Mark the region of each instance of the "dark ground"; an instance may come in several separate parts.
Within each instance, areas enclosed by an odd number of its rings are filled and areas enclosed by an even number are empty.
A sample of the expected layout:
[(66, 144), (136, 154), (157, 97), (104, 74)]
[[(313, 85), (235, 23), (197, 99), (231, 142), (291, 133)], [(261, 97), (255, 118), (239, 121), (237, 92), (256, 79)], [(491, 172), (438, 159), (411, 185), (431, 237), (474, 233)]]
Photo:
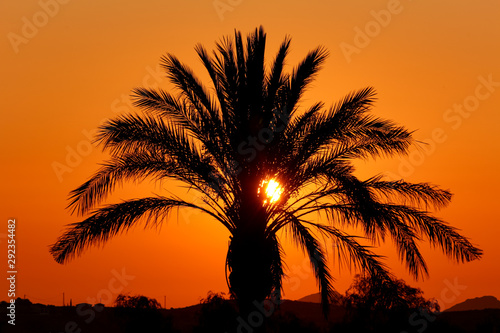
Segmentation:
[[(165, 332), (219, 332), (223, 333), (278, 332), (340, 332), (373, 332), (422, 333), (445, 332), (461, 333), (476, 332), (481, 333), (500, 332), (500, 309), (491, 309), (471, 311), (445, 312), (436, 315), (424, 314), (417, 311), (405, 313), (352, 314), (348, 316), (343, 308), (336, 306), (331, 308), (328, 320), (324, 318), (319, 304), (294, 301), (284, 301), (279, 310), (271, 308), (257, 310), (247, 318), (238, 318), (235, 314), (233, 304), (229, 302), (213, 307), (198, 305), (176, 309), (147, 310), (92, 307), (88, 305), (77, 307), (59, 307), (17, 302), (15, 326), (8, 324), (7, 302), (0, 303), (0, 332), (9, 332), (30, 333), (34, 332), (71, 333), (102, 333)], [(270, 315), (263, 325), (262, 322), (266, 315)], [(264, 325), (268, 328), (259, 331)]]

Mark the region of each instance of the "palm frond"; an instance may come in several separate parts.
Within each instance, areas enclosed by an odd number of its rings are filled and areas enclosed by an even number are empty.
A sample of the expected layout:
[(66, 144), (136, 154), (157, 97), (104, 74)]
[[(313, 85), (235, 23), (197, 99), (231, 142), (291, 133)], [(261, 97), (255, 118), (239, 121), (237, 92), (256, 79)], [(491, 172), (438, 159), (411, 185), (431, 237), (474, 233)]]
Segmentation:
[(169, 177), (175, 177), (177, 167), (176, 163), (165, 159), (165, 157), (148, 151), (131, 153), (115, 157), (103, 165), (91, 178), (76, 189), (71, 192), (68, 208), (71, 208), (73, 212), (77, 211), (81, 215), (85, 214), (90, 209), (102, 201), (116, 186), (121, 184), (125, 179), (133, 179), (138, 180), (149, 177), (153, 177), (156, 179), (161, 179)]
[(386, 217), (384, 220), (384, 224), (390, 233), (395, 244), (401, 260), (405, 263), (407, 268), (411, 275), (417, 279), (421, 277), (428, 276), (428, 267), (415, 241), (420, 240), (413, 229), (404, 223), (406, 221), (395, 218)]
[(307, 54), (303, 61), (295, 68), (290, 77), (289, 84), (289, 91), (286, 103), (286, 107), (289, 111), (290, 114), (294, 114), (297, 103), (300, 99), (308, 86), (313, 80), (325, 61), (328, 55), (328, 51), (322, 47), (318, 47)]
[[(247, 41), (246, 62), (245, 66), (246, 70), (246, 89), (245, 94), (247, 95), (249, 115), (248, 113), (248, 119), (255, 118), (259, 118), (261, 119), (266, 116), (265, 112), (265, 108), (263, 108), (265, 95), (265, 76), (264, 57), (266, 41), (266, 35), (262, 27), (260, 27), (247, 37)], [(267, 126), (270, 119), (269, 114), (267, 121), (263, 120), (262, 125)]]
[(217, 106), (213, 103), (212, 98), (205, 87), (203, 85), (195, 76), (191, 69), (184, 65), (178, 58), (171, 54), (161, 57), (160, 64), (166, 71), (171, 82), (178, 88), (181, 93), (181, 95), (188, 99), (194, 108), (198, 113), (200, 118), (205, 122), (212, 125), (220, 125), (219, 111)]
[(360, 244), (356, 239), (363, 239), (358, 236), (349, 235), (335, 227), (301, 220), (302, 223), (309, 225), (324, 233), (330, 237), (334, 245), (334, 249), (337, 254), (338, 262), (345, 264), (350, 268), (352, 267), (368, 273), (372, 276), (387, 277), (391, 276), (386, 265), (382, 261), (385, 257), (378, 255), (371, 251), (372, 247)]
[(382, 213), (388, 216), (396, 216), (418, 231), (421, 235), (429, 239), (432, 245), (441, 248), (446, 255), (459, 262), (466, 262), (479, 259), (482, 255), (482, 251), (470, 243), (467, 237), (460, 235), (455, 227), (451, 226), (445, 222), (431, 215), (430, 213), (406, 206), (401, 205), (388, 204), (381, 206)]
[(290, 214), (288, 227), (289, 226), (293, 234), (293, 238), (308, 256), (314, 273), (319, 285), (323, 310), (325, 317), (328, 313), (329, 303), (333, 295), (332, 278), (326, 262), (326, 258), (319, 243), (309, 231), (297, 218)]
[(165, 120), (172, 121), (184, 127), (188, 131), (197, 136), (201, 135), (200, 122), (199, 117), (186, 104), (179, 101), (167, 92), (161, 89), (135, 88), (131, 95), (134, 105), (146, 111), (153, 112), (153, 115), (161, 115)]
[(80, 254), (87, 248), (92, 245), (101, 245), (114, 236), (120, 233), (125, 232), (138, 223), (141, 219), (145, 219), (145, 227), (157, 226), (163, 222), (173, 207), (187, 207), (200, 210), (210, 215), (227, 227), (230, 231), (231, 226), (225, 221), (213, 213), (202, 207), (180, 200), (161, 197), (150, 197), (148, 198), (136, 199), (117, 204), (107, 206), (103, 208), (99, 209), (88, 218), (81, 222), (70, 224), (66, 231), (50, 249), (50, 252), (54, 257), (57, 262), (62, 263)]
[(129, 154), (145, 151), (162, 155), (178, 164), (180, 169), (184, 170), (185, 173), (191, 173), (200, 176), (199, 180), (209, 183), (213, 180), (209, 176), (215, 174), (221, 177), (224, 175), (229, 174), (231, 170), (226, 170), (227, 164), (222, 167), (223, 173), (219, 174), (218, 169), (221, 165), (214, 166), (210, 161), (209, 156), (204, 156), (200, 150), (194, 143), (191, 137), (180, 128), (174, 125), (164, 123), (162, 120), (151, 116), (141, 116), (130, 114), (132, 115), (122, 116), (103, 125), (98, 134), (98, 140), (103, 144), (105, 149), (109, 149), (114, 155)]
[(391, 201), (403, 201), (403, 203), (413, 206), (424, 206), (425, 209), (430, 206), (438, 209), (446, 206), (450, 202), (452, 195), (450, 191), (441, 189), (434, 185), (427, 183), (409, 183), (402, 180), (392, 181), (386, 181), (382, 180), (382, 176), (376, 176), (364, 181), (364, 185), (375, 190), (377, 196), (385, 198)]
[[(219, 70), (215, 61), (208, 53), (204, 47), (200, 45), (196, 45), (195, 49), (198, 55), (206, 69), (210, 77), (215, 90), (221, 112), (222, 124), (226, 133), (230, 133), (231, 133), (233, 129), (234, 115), (229, 107), (228, 108), (227, 97), (228, 97), (223, 88), (222, 81), (223, 83), (224, 79)], [(228, 137), (232, 136), (229, 134)]]
[(272, 260), (271, 270), (273, 282), (273, 295), (275, 299), (275, 303), (280, 304), (283, 288), (282, 282), (284, 277), (286, 277), (285, 272), (285, 264), (283, 258), (284, 253), (281, 245), (275, 234), (270, 235), (273, 244), (272, 249), (270, 253)]
[(276, 99), (278, 91), (283, 87), (286, 82), (286, 78), (289, 76), (283, 74), (283, 69), (285, 64), (285, 60), (289, 52), (291, 40), (289, 37), (285, 37), (274, 60), (269, 74), (267, 78), (266, 85), (266, 100), (265, 109), (271, 112), (278, 104)]
[[(367, 137), (378, 137), (379, 139), (391, 139), (395, 142), (394, 137), (399, 141), (409, 140), (408, 133), (396, 128), (389, 122), (380, 120), (376, 121), (365, 114), (373, 104), (375, 92), (372, 88), (366, 88), (357, 92), (347, 95), (343, 100), (326, 112), (317, 113), (315, 117), (308, 118), (308, 123), (304, 125), (299, 129), (298, 136), (294, 143), (297, 148), (292, 150), (294, 153), (294, 162), (288, 167), (293, 167), (307, 161), (310, 157), (319, 152), (322, 147), (326, 147), (337, 142), (356, 142)], [(393, 133), (398, 132), (399, 136), (388, 136), (387, 133)]]

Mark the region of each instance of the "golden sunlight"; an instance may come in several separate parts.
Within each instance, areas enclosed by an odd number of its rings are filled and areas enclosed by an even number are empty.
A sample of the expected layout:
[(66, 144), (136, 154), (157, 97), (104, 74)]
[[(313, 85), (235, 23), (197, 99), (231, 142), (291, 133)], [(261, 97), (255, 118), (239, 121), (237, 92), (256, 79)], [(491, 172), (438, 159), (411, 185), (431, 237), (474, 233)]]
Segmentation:
[(266, 199), (264, 200), (264, 204), (271, 203), (271, 204), (276, 202), (280, 199), (282, 192), (283, 194), (283, 189), (281, 185), (275, 179), (272, 179), (268, 180), (264, 180), (262, 181), (258, 190), (258, 194), (260, 194), (262, 188), (266, 196)]

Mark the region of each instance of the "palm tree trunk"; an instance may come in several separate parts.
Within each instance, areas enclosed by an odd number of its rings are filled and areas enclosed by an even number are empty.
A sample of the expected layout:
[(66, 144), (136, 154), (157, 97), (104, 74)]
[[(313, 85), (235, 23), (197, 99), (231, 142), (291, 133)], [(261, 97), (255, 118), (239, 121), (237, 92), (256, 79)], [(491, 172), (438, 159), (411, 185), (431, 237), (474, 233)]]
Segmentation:
[(270, 252), (272, 250), (270, 242), (266, 239), (263, 233), (259, 234), (244, 231), (231, 237), (228, 253), (228, 267), (230, 271), (229, 280), (231, 292), (237, 301), (241, 317), (246, 320), (255, 311), (262, 311), (260, 306), (267, 297), (271, 294), (273, 286), (272, 271), (272, 262)]

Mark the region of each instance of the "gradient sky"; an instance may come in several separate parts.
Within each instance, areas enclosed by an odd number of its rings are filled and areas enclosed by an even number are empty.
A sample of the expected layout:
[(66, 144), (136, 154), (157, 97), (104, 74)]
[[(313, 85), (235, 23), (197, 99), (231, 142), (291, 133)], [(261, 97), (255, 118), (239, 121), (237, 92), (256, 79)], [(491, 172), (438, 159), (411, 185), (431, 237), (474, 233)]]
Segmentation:
[[(451, 190), (455, 195), (450, 206), (436, 214), (459, 229), (485, 252), (481, 261), (464, 264), (454, 263), (438, 250), (423, 242), (421, 247), (429, 265), (430, 277), (422, 281), (411, 280), (390, 245), (380, 248), (396, 275), (423, 289), (426, 297), (436, 297), (446, 308), (466, 299), (486, 295), (500, 296), (499, 244), (500, 220), (498, 213), (500, 117), (500, 26), (498, 22), (500, 2), (496, 1), (283, 1), (220, 0), (152, 1), (22, 1), (1, 1), (0, 87), (2, 120), (0, 124), (2, 160), (0, 248), (6, 252), (7, 219), (15, 218), (17, 223), (18, 296), (26, 295), (31, 301), (61, 305), (63, 292), (74, 303), (100, 301), (109, 304), (121, 292), (151, 296), (170, 307), (188, 306), (198, 302), (209, 290), (228, 292), (223, 271), (229, 232), (201, 214), (174, 214), (161, 230), (144, 230), (138, 227), (128, 234), (114, 238), (103, 248), (93, 248), (66, 265), (56, 264), (47, 249), (61, 233), (65, 224), (80, 221), (65, 209), (69, 192), (86, 180), (106, 157), (99, 148), (89, 144), (89, 138), (102, 120), (134, 110), (129, 106), (128, 94), (134, 87), (159, 85), (166, 89), (170, 87), (157, 70), (158, 59), (168, 51), (176, 55), (206, 79), (193, 48), (199, 42), (212, 50), (215, 41), (237, 29), (245, 34), (262, 24), (268, 35), (267, 60), (272, 59), (281, 40), (288, 34), (292, 36), (292, 51), (288, 62), (290, 69), (312, 48), (323, 44), (330, 52), (330, 58), (302, 102), (306, 106), (320, 99), (330, 105), (348, 92), (372, 85), (379, 91), (374, 114), (391, 119), (415, 131), (415, 137), (423, 143), (406, 158), (356, 163), (361, 179), (379, 173), (411, 181), (429, 181)], [(318, 291), (315, 282), (302, 254), (286, 243), (289, 280), (285, 282), (285, 298), (295, 299)], [(144, 196), (161, 187), (146, 183), (139, 186), (126, 186), (114, 199)], [(349, 285), (353, 275), (331, 263), (337, 289), (342, 293)], [(1, 299), (7, 300), (5, 278), (1, 284)], [(6, 258), (0, 266), (6, 271)]]

